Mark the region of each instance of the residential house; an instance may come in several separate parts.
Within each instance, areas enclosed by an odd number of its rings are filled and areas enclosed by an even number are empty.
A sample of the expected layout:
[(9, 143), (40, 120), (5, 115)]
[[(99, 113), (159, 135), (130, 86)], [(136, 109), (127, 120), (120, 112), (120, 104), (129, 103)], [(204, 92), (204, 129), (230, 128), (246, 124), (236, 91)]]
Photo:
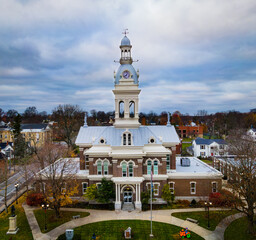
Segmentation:
[(227, 155), (228, 153), (228, 148), (227, 143), (225, 140), (221, 139), (210, 139), (196, 138), (196, 139), (192, 141), (192, 145), (190, 149), (187, 149), (196, 157), (210, 157), (222, 155)]

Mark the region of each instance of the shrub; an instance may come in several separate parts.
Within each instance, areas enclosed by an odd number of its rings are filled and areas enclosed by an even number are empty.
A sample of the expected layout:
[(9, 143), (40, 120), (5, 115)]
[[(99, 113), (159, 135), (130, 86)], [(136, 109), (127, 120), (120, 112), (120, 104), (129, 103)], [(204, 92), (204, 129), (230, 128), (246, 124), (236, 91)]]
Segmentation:
[(197, 203), (195, 199), (194, 198), (191, 202), (191, 206), (194, 206), (192, 207), (196, 206)]
[(236, 198), (232, 193), (224, 189), (219, 192), (213, 193), (212, 192), (209, 196), (209, 202), (210, 200), (213, 204), (213, 206), (222, 207), (232, 207)]
[(40, 205), (44, 202), (44, 198), (42, 193), (32, 193), (28, 195), (26, 199), (26, 201), (27, 205), (32, 206), (36, 206)]
[(177, 200), (176, 203), (178, 205), (180, 205), (184, 207), (188, 207), (190, 204), (191, 203), (187, 200)]

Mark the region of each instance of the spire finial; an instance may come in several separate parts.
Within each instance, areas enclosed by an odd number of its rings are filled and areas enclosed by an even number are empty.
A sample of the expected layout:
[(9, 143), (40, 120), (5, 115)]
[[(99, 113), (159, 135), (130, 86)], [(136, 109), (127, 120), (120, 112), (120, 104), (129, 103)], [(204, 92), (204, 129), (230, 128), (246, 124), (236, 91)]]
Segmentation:
[(167, 112), (167, 126), (168, 126), (172, 125), (170, 123), (170, 114), (171, 113)]
[(123, 30), (125, 31), (121, 34), (123, 34), (125, 35), (125, 36), (129, 33), (127, 28)]
[(88, 127), (87, 122), (87, 113), (85, 112), (84, 122), (84, 126), (82, 127)]

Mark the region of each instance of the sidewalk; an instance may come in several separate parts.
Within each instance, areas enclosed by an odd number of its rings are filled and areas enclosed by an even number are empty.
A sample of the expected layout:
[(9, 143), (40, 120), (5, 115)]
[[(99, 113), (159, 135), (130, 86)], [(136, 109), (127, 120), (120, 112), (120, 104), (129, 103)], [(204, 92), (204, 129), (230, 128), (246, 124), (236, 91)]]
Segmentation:
[[(143, 212), (139, 211), (128, 212), (120, 211), (94, 210), (89, 209), (67, 208), (63, 208), (60, 210), (68, 211), (72, 211), (89, 212), (90, 214), (88, 217), (72, 220), (61, 225), (45, 234), (42, 234), (34, 215), (33, 210), (38, 208), (30, 207), (24, 204), (23, 206), (29, 223), (31, 228), (34, 239), (39, 240), (53, 240), (57, 239), (59, 235), (65, 233), (66, 229), (70, 228), (72, 229), (86, 224), (91, 223), (102, 221), (113, 220), (125, 220), (129, 219), (140, 220), (150, 220), (150, 211)], [(172, 224), (183, 228), (187, 228), (204, 238), (206, 240), (220, 240), (224, 239), (224, 232), (229, 223), (240, 216), (237, 214), (228, 217), (222, 220), (218, 226), (217, 226), (215, 231), (210, 231), (206, 229), (201, 227), (196, 224), (171, 216), (172, 213), (177, 212), (205, 211), (205, 209), (203, 208), (191, 209), (184, 209), (162, 210), (153, 211), (153, 221)], [(219, 208), (212, 208), (212, 210), (222, 210)]]

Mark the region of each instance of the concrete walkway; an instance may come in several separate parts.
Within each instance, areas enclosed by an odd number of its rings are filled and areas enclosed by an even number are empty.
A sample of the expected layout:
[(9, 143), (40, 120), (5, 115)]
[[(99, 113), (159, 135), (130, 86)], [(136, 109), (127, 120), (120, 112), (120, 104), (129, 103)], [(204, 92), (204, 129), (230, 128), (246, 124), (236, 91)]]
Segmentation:
[[(88, 217), (72, 220), (61, 225), (45, 234), (42, 234), (35, 217), (33, 211), (38, 208), (33, 208), (26, 205), (23, 205), (27, 218), (31, 228), (34, 239), (39, 240), (55, 240), (61, 234), (65, 233), (66, 229), (71, 228), (75, 228), (86, 224), (91, 223), (109, 220), (127, 220), (131, 219), (138, 220), (150, 220), (150, 211), (143, 212), (141, 211), (126, 212), (122, 211), (114, 211), (100, 210), (63, 208), (60, 210), (68, 211), (85, 212), (89, 212), (90, 214)], [(217, 226), (215, 231), (210, 231), (206, 229), (201, 227), (196, 224), (171, 216), (172, 213), (177, 212), (205, 211), (205, 208), (198, 208), (194, 209), (188, 208), (190, 209), (181, 209), (163, 210), (159, 210), (153, 211), (153, 221), (172, 224), (183, 228), (187, 228), (192, 231), (204, 238), (206, 240), (224, 240), (224, 232), (229, 223), (239, 217), (239, 215), (230, 216), (222, 220), (218, 226)], [(212, 208), (211, 211), (216, 210), (223, 210), (218, 208)]]

